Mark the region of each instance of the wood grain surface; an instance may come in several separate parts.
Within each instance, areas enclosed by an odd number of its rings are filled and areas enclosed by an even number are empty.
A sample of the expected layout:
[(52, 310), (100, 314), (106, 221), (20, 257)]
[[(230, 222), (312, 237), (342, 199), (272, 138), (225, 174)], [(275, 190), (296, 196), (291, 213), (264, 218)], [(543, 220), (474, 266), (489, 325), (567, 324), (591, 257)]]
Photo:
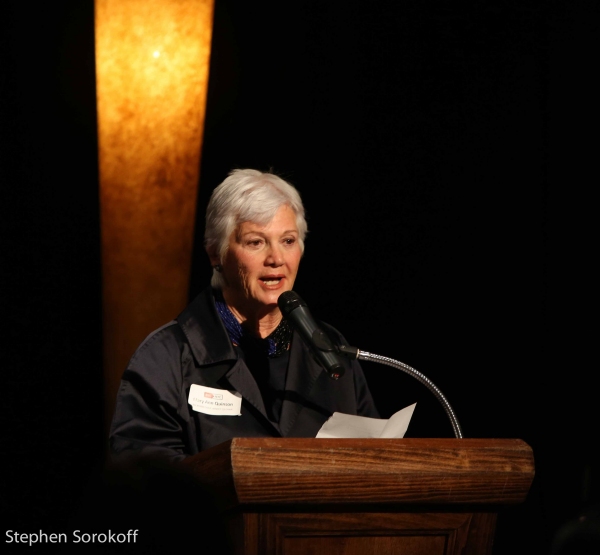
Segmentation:
[(360, 439), (236, 438), (188, 459), (185, 464), (201, 482), (218, 491), (218, 495), (229, 500), (226, 504), (343, 504), (347, 503), (386, 504), (516, 504), (524, 501), (534, 476), (533, 450), (520, 439), (458, 439), (448, 438)]

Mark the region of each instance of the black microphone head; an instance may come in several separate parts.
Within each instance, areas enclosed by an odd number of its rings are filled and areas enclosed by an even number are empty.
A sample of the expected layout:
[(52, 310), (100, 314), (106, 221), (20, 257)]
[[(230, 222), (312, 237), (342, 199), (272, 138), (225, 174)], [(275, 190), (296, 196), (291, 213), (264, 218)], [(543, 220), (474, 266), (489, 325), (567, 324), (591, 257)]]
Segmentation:
[(284, 316), (288, 316), (290, 313), (292, 311), (300, 306), (307, 306), (306, 304), (298, 294), (293, 291), (284, 291), (278, 298), (278, 305), (280, 309)]

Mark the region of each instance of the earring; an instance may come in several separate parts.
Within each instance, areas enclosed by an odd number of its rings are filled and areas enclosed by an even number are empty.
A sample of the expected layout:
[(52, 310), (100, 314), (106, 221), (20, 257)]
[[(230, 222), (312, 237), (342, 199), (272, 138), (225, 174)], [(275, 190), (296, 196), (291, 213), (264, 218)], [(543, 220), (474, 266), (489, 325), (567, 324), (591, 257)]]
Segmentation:
[(217, 264), (213, 266), (214, 270), (215, 270), (220, 273), (221, 271), (222, 273), (222, 265), (218, 264)]

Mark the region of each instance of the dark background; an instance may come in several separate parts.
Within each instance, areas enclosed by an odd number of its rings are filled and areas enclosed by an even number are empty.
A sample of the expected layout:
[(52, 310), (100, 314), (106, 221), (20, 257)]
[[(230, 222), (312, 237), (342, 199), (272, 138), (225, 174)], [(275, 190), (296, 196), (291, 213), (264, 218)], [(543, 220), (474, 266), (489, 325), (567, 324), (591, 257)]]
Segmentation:
[[(211, 272), (201, 246), (204, 208), (211, 191), (233, 167), (272, 169), (297, 186), (305, 202), (310, 230), (296, 288), (317, 317), (333, 324), (358, 348), (405, 362), (425, 374), (449, 399), (467, 437), (521, 438), (533, 448), (537, 474), (526, 503), (500, 513), (494, 553), (549, 553), (551, 540), (561, 526), (598, 503), (594, 388), (588, 383), (598, 363), (584, 352), (596, 323), (589, 307), (594, 246), (587, 247), (592, 232), (593, 143), (586, 138), (597, 120), (589, 61), (596, 25), (572, 9), (548, 10), (544, 2), (433, 2), (349, 1), (338, 4), (314, 1), (252, 2), (216, 0), (212, 58), (200, 182), (197, 228), (190, 297), (206, 286)], [(64, 532), (102, 461), (105, 443), (103, 430), (100, 262), (92, 1), (63, 0), (36, 5), (12, 0), (1, 5), (0, 137), (2, 337), (2, 521), (4, 530)], [(384, 418), (414, 401), (418, 403), (407, 436), (452, 437), (452, 428), (440, 404), (424, 386), (397, 370), (367, 362), (363, 367)]]

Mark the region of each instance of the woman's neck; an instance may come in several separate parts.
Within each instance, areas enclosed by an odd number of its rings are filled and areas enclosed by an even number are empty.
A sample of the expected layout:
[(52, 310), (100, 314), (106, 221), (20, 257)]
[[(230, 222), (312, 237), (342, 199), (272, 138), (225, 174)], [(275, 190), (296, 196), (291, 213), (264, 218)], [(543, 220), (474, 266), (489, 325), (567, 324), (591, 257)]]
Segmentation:
[(283, 317), (277, 305), (273, 306), (248, 307), (236, 302), (227, 292), (223, 292), (224, 299), (231, 312), (242, 326), (245, 329), (254, 335), (263, 339), (270, 335), (277, 327), (280, 323)]

